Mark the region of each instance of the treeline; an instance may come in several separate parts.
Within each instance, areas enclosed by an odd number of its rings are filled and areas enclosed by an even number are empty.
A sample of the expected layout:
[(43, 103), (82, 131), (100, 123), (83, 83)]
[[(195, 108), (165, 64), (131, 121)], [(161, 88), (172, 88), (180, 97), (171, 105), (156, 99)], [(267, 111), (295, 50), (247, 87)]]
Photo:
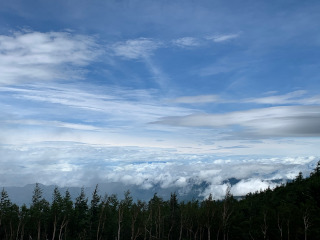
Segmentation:
[(167, 202), (155, 194), (148, 202), (139, 201), (134, 202), (129, 191), (124, 194), (124, 198), (120, 200), (116, 195), (99, 196), (98, 185), (92, 194), (91, 202), (86, 196), (83, 189), (73, 203), (69, 191), (61, 194), (57, 186), (54, 190), (51, 204), (42, 197), (42, 191), (38, 184), (34, 188), (31, 207), (24, 205), (20, 207), (12, 203), (4, 188), (1, 193), (0, 212), (0, 239), (7, 240), (28, 240), (32, 239), (45, 240), (132, 240), (188, 240), (267, 239), (320, 239), (320, 162), (308, 178), (303, 178), (301, 173), (291, 182), (280, 186), (276, 188), (249, 194), (239, 201), (235, 200), (228, 189), (224, 199), (219, 201), (215, 200), (210, 196), (202, 201), (194, 200), (186, 202), (179, 202), (175, 194), (171, 194), (171, 198)]

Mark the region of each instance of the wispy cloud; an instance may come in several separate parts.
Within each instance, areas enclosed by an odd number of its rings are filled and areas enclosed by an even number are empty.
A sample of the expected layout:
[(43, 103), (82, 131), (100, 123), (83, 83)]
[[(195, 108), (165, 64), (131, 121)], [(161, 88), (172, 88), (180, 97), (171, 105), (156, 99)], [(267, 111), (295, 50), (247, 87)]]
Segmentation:
[(303, 90), (298, 90), (300, 91), (296, 91), (281, 95), (276, 95), (258, 98), (252, 98), (240, 100), (244, 103), (268, 104), (273, 105), (284, 105), (288, 104), (293, 105), (291, 104), (308, 105), (319, 105), (320, 103), (320, 95), (311, 96), (307, 95), (307, 91)]
[(114, 55), (128, 59), (136, 59), (145, 58), (153, 54), (153, 50), (154, 51), (161, 46), (161, 43), (147, 38), (139, 38), (137, 39), (133, 39), (122, 42), (118, 42), (112, 45), (111, 47), (114, 53)]
[(137, 39), (133, 39), (122, 42), (118, 42), (112, 45), (111, 48), (115, 56), (117, 56), (129, 60), (140, 60), (144, 62), (147, 68), (152, 75), (153, 80), (160, 88), (165, 89), (168, 87), (168, 79), (165, 74), (157, 64), (156, 65), (152, 59), (153, 52), (162, 46), (162, 44), (160, 41), (156, 41), (152, 39), (144, 38), (139, 38)]
[(173, 44), (179, 47), (185, 48), (196, 47), (200, 45), (201, 44), (199, 40), (199, 39), (192, 37), (182, 37), (184, 38), (180, 38), (172, 41)]
[[(51, 114), (56, 113), (50, 117), (59, 117), (61, 109), (65, 109), (64, 112), (73, 111), (72, 109), (80, 109), (82, 113), (87, 112), (88, 115), (83, 115), (77, 114), (78, 122), (82, 119), (85, 121), (90, 116), (93, 118), (106, 119), (110, 122), (119, 124), (128, 122), (130, 118), (131, 124), (136, 123), (148, 123), (152, 119), (156, 119), (169, 113), (173, 115), (190, 112), (190, 110), (182, 108), (170, 106), (157, 99), (155, 91), (126, 89), (117, 87), (106, 87), (100, 90), (92, 89), (90, 84), (84, 86), (71, 84), (50, 84), (50, 86), (43, 84), (34, 84), (32, 85), (13, 87), (4, 87), (0, 88), (0, 92), (2, 92), (2, 99), (9, 95), (14, 99), (21, 99), (30, 102), (36, 102), (40, 104), (48, 103), (52, 104), (51, 108), (46, 110)], [(17, 107), (21, 107), (12, 103), (12, 108)], [(31, 114), (38, 115), (32, 112), (32, 106), (29, 110)], [(99, 116), (95, 114), (100, 114)]]
[(100, 52), (94, 38), (82, 35), (76, 35), (66, 32), (48, 32), (46, 33), (27, 31), (16, 32), (9, 36), (4, 35), (0, 35), (0, 84), (10, 84), (18, 82), (31, 81), (37, 80), (39, 81), (57, 79), (72, 79), (81, 77), (83, 73), (81, 67), (87, 65), (97, 57)]
[(214, 42), (216, 43), (225, 42), (239, 37), (239, 34), (228, 34), (224, 35), (216, 35), (205, 37), (184, 37), (173, 40), (172, 39), (172, 44), (179, 47), (184, 48), (191, 48), (203, 46), (207, 44), (209, 41), (209, 43), (213, 41)]
[(27, 125), (44, 127), (59, 128), (66, 128), (78, 130), (89, 130), (89, 131), (93, 130), (97, 130), (100, 128), (87, 124), (73, 123), (57, 121), (34, 120), (30, 119), (24, 119), (22, 120), (6, 120), (0, 121), (3, 125), (4, 127), (4, 124), (20, 126), (25, 126)]
[(301, 90), (292, 92), (282, 95), (276, 95), (259, 98), (252, 98), (243, 100), (244, 102), (262, 104), (269, 104), (276, 105), (287, 104), (302, 103), (306, 103), (306, 99), (301, 99), (302, 96), (306, 95), (307, 91)]
[(185, 96), (181, 97), (171, 100), (173, 102), (177, 103), (194, 104), (210, 103), (214, 102), (218, 102), (220, 99), (218, 95), (200, 95), (196, 96)]
[(188, 96), (184, 96), (171, 100), (172, 102), (179, 103), (191, 104), (204, 103), (218, 103), (222, 104), (227, 103), (232, 103), (243, 104), (252, 103), (260, 105), (295, 105), (293, 104), (302, 105), (320, 105), (320, 95), (310, 96), (307, 91), (303, 90), (295, 91), (280, 95), (276, 95), (276, 92), (265, 93), (270, 96), (263, 97), (256, 97), (233, 100), (235, 99), (222, 98), (222, 97), (218, 95), (204, 95)]
[(220, 42), (224, 42), (229, 40), (234, 39), (239, 37), (239, 34), (224, 34), (219, 35), (215, 35), (207, 37), (208, 40), (211, 40), (218, 43)]
[(281, 106), (277, 107), (265, 108), (231, 112), (223, 114), (196, 114), (178, 117), (167, 117), (154, 122), (158, 124), (164, 124), (176, 126), (201, 127), (218, 128), (225, 128), (235, 126), (240, 127), (240, 129), (236, 128), (233, 133), (234, 134), (245, 132), (247, 137), (253, 136), (262, 138), (265, 137), (275, 136), (282, 137), (291, 137), (295, 136), (297, 137), (320, 136), (320, 106)]

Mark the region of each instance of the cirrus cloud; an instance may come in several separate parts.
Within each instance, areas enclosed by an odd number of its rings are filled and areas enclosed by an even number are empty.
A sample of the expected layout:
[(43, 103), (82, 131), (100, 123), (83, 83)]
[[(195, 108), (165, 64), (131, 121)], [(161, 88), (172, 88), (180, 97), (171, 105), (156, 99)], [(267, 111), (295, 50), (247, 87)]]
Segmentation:
[(206, 38), (209, 40), (213, 40), (213, 41), (218, 43), (219, 42), (223, 42), (233, 39), (237, 38), (240, 35), (238, 34), (226, 34), (222, 35), (223, 34), (219, 35), (216, 35), (208, 37)]
[(80, 78), (83, 74), (83, 70), (81, 67), (86, 66), (98, 56), (100, 52), (94, 38), (82, 35), (74, 35), (68, 32), (47, 32), (23, 31), (21, 32), (16, 32), (11, 35), (0, 35), (0, 84), (12, 84), (17, 82), (32, 81), (36, 80), (40, 81), (47, 80)]
[(120, 42), (113, 44), (111, 48), (112, 48), (113, 51), (115, 56), (124, 57), (122, 58), (129, 59), (134, 59), (145, 58), (149, 56), (153, 53), (153, 51), (160, 47), (161, 43), (151, 40), (153, 39), (143, 38), (137, 38), (139, 39), (134, 39), (128, 40), (124, 42)]
[(195, 104), (208, 103), (214, 102), (218, 102), (220, 99), (218, 95), (200, 95), (196, 96), (185, 96), (177, 98), (173, 100), (172, 101), (176, 103)]
[(180, 38), (172, 41), (174, 45), (184, 48), (193, 47), (199, 46), (200, 44), (199, 40), (193, 37), (182, 37), (184, 38)]

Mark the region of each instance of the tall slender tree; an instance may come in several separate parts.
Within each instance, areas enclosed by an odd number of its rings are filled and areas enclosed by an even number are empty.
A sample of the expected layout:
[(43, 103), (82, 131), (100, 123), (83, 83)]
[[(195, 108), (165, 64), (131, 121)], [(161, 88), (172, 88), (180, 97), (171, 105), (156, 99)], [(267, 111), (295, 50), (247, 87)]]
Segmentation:
[(74, 230), (77, 234), (77, 236), (79, 240), (83, 240), (87, 238), (89, 223), (88, 208), (88, 204), (87, 206), (88, 199), (85, 194), (83, 186), (79, 195), (76, 199), (75, 201), (74, 218)]
[[(44, 229), (46, 228), (42, 229), (42, 225), (44, 228), (46, 225), (46, 221), (48, 216), (49, 206), (49, 202), (42, 197), (42, 190), (39, 185), (40, 184), (36, 183), (33, 193), (32, 199), (32, 203), (30, 207), (30, 213), (37, 230), (36, 233), (37, 239), (40, 240), (41, 238), (42, 230), (46, 230)], [(44, 237), (46, 234), (44, 231), (43, 233)], [(30, 236), (33, 235), (32, 231)]]

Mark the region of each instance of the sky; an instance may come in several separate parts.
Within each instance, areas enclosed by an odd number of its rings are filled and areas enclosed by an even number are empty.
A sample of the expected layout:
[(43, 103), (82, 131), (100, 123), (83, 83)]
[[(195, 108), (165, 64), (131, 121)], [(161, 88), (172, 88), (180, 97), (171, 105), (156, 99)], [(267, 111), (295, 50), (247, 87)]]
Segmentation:
[(274, 186), (273, 179), (293, 179), (301, 171), (307, 176), (320, 158), (320, 79), (319, 75), (320, 63), (320, 1), (279, 0), (258, 1), (214, 0), (107, 0), (8, 1), (0, 0), (0, 186), (20, 186), (37, 182), (62, 186), (89, 186), (103, 182), (120, 182), (148, 189), (158, 184), (161, 188), (178, 187), (187, 188), (194, 183), (208, 182), (208, 187), (200, 194), (207, 197), (211, 192), (216, 199), (223, 196), (227, 187), (226, 179), (235, 178), (242, 180), (231, 188), (231, 193), (238, 195)]

